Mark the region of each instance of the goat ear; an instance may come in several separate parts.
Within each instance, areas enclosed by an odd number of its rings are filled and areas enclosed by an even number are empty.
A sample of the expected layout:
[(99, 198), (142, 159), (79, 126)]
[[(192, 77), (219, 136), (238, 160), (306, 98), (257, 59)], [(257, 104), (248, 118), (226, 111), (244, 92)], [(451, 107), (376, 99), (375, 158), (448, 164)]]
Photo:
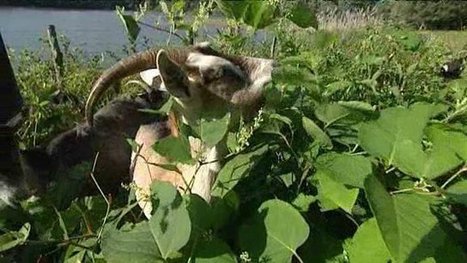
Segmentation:
[(168, 92), (172, 95), (178, 98), (182, 99), (186, 99), (190, 97), (189, 90), (187, 85), (188, 81), (188, 77), (187, 76), (180, 66), (169, 58), (167, 51), (163, 50), (160, 50), (157, 55), (157, 66), (163, 85)]

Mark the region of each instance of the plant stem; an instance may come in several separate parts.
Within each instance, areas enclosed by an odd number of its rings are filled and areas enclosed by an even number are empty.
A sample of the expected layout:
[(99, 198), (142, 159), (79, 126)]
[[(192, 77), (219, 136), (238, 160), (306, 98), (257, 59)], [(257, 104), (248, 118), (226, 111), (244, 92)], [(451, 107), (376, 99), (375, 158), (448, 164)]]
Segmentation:
[(100, 240), (103, 230), (110, 212), (110, 203), (108, 199), (105, 195), (103, 191), (95, 178), (94, 174), (97, 162), (99, 156), (99, 152), (98, 152), (95, 157), (92, 170), (90, 174), (91, 177), (94, 183), (98, 189), (101, 195), (105, 201), (107, 205), (106, 213), (102, 224), (98, 234), (97, 239)]
[(464, 166), (457, 172), (446, 181), (441, 187), (441, 189), (445, 189), (446, 186), (450, 183), (457, 177), (464, 172), (467, 172), (467, 165), (465, 166)]

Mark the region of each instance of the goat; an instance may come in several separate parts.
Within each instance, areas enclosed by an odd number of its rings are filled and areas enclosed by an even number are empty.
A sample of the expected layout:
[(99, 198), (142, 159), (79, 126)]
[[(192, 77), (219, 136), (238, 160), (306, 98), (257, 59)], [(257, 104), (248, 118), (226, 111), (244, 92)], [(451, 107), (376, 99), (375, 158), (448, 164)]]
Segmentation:
[(454, 59), (444, 63), (440, 69), (440, 72), (441, 76), (447, 79), (454, 79), (459, 78), (462, 73), (464, 69), (464, 59), (460, 58), (456, 59)]
[[(131, 148), (126, 139), (135, 137), (140, 125), (165, 120), (163, 117), (141, 111), (143, 109), (158, 108), (164, 101), (165, 94), (157, 91), (149, 93), (144, 93), (133, 99), (115, 99), (94, 114), (94, 126), (83, 123), (54, 137), (52, 140), (37, 148), (21, 151), (19, 155), (19, 165), (22, 172), (22, 177), (14, 178), (3, 178), (0, 174), (0, 198), (12, 205), (16, 198), (24, 196), (39, 195), (45, 192), (48, 184), (53, 180), (59, 180), (62, 176), (66, 176), (70, 170), (79, 165), (86, 163), (93, 164), (96, 154), (100, 153), (94, 172), (95, 177), (103, 191), (107, 193), (116, 193), (120, 187), (122, 181), (129, 181)], [(97, 189), (92, 181), (83, 174), (85, 185), (79, 189), (73, 189), (75, 195), (87, 195), (97, 193)], [(62, 207), (66, 207), (67, 203), (56, 204)]]
[(170, 182), (180, 190), (187, 187), (184, 183), (193, 180), (192, 193), (197, 194), (209, 202), (211, 197), (211, 188), (221, 167), (222, 159), (227, 152), (225, 139), (213, 146), (208, 146), (198, 139), (193, 137), (189, 138), (192, 156), (199, 155), (205, 157), (205, 163), (199, 167), (192, 165), (176, 164), (182, 175), (149, 163), (164, 164), (168, 162), (164, 157), (153, 151), (151, 147), (156, 141), (168, 136), (179, 136), (178, 126), (180, 122), (191, 126), (199, 121), (203, 112), (208, 111), (226, 111), (231, 112), (231, 117), (240, 115), (249, 116), (257, 110), (261, 101), (263, 88), (271, 79), (273, 60), (257, 58), (236, 56), (229, 56), (219, 53), (204, 43), (189, 49), (169, 50), (152, 50), (139, 53), (120, 62), (102, 75), (91, 91), (86, 108), (87, 121), (92, 124), (92, 108), (106, 89), (115, 81), (123, 77), (157, 67), (160, 76), (162, 85), (174, 99), (178, 107), (170, 112), (168, 120), (141, 126), (137, 132), (135, 141), (142, 146), (138, 154), (133, 154), (132, 159), (133, 180), (136, 185), (136, 197), (145, 214), (149, 219), (152, 209), (151, 204), (147, 199), (151, 182), (157, 180)]

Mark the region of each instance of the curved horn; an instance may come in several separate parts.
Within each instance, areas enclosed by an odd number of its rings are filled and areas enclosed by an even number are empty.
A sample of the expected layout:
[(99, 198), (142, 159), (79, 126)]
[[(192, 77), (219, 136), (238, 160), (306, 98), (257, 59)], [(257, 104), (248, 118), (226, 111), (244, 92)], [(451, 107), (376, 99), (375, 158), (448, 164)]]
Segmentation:
[(137, 53), (131, 56), (121, 60), (113, 66), (102, 73), (98, 80), (95, 82), (86, 102), (85, 110), (85, 114), (86, 120), (88, 124), (92, 125), (93, 119), (93, 107), (108, 88), (112, 84), (116, 81), (123, 78), (137, 73), (148, 69), (156, 67), (156, 59), (158, 50), (148, 50), (143, 52)]
[[(128, 76), (150, 69), (156, 68), (157, 55), (160, 49), (153, 49), (151, 50), (143, 51), (121, 60), (109, 69), (104, 72), (94, 84), (86, 103), (85, 110), (85, 114), (86, 120), (89, 125), (92, 125), (93, 119), (93, 108), (100, 98), (109, 87), (112, 84), (116, 81)], [(181, 48), (183, 49), (173, 49), (166, 51), (170, 58), (178, 63), (184, 62), (190, 50)]]

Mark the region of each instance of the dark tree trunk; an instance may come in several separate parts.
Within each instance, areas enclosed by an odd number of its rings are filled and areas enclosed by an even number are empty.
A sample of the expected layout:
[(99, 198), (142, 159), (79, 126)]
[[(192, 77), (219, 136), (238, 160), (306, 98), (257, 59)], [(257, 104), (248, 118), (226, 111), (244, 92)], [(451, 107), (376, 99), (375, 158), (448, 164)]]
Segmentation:
[(0, 32), (0, 175), (7, 184), (18, 185), (22, 179), (22, 172), (20, 164), (19, 154), (17, 144), (15, 140), (15, 134), (17, 127), (21, 120), (21, 109), (23, 102), (17, 86), (13, 71), (9, 60), (6, 48)]

